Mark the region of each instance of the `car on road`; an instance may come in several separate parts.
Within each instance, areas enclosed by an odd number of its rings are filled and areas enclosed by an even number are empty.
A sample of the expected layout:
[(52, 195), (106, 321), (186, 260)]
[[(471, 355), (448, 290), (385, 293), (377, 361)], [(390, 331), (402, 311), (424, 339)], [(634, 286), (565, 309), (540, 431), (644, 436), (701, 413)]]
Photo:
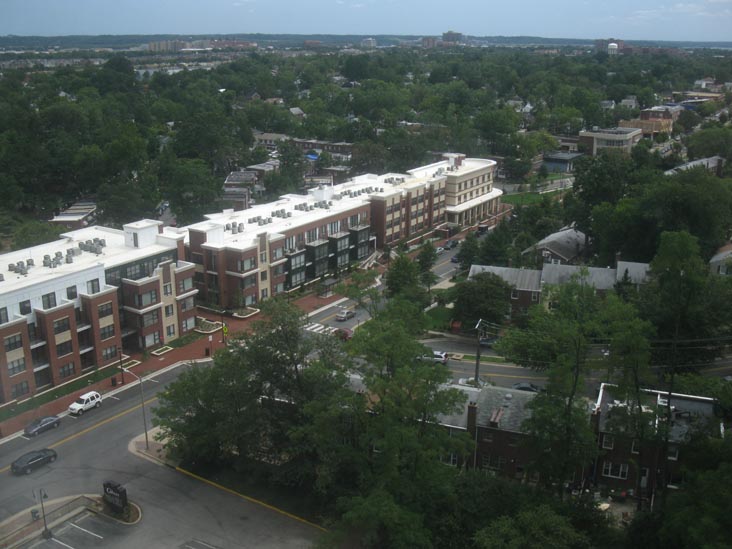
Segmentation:
[(60, 417), (54, 415), (52, 416), (45, 416), (34, 420), (24, 428), (24, 434), (27, 436), (36, 436), (45, 431), (59, 426), (61, 421)]
[(57, 452), (51, 449), (43, 449), (29, 452), (21, 456), (11, 464), (11, 470), (15, 475), (24, 474), (30, 474), (33, 470), (46, 464), (54, 462), (57, 458)]
[(337, 313), (335, 319), (338, 321), (345, 321), (354, 317), (355, 317), (355, 313), (356, 312), (351, 309), (343, 309)]
[(453, 255), (455, 256), (452, 256), (450, 261), (453, 263), (459, 263), (460, 261), (458, 255)]
[(68, 407), (69, 413), (76, 415), (81, 415), (85, 412), (93, 408), (101, 406), (102, 398), (98, 392), (94, 391), (91, 391), (82, 395)]
[(433, 351), (431, 355), (427, 354), (423, 355), (418, 359), (423, 360), (431, 360), (434, 362), (438, 362), (443, 364), (447, 364), (448, 360), (447, 352), (441, 351)]
[(451, 250), (455, 248), (459, 245), (459, 241), (457, 240), (447, 240), (445, 243), (444, 248), (448, 250)]
[(532, 383), (528, 382), (519, 382), (512, 385), (512, 388), (516, 390), (531, 392), (537, 393), (542, 391), (542, 388)]
[(445, 252), (445, 248), (443, 247), (439, 247), (435, 248), (436, 255), (440, 255)]
[(479, 343), (481, 347), (492, 348), (494, 344), (498, 341), (498, 337), (482, 337), (479, 339)]

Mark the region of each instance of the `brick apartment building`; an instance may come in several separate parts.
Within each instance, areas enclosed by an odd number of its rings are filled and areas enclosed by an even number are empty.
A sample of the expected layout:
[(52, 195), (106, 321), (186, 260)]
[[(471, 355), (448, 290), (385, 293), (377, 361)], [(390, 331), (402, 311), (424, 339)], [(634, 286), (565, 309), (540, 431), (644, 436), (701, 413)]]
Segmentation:
[(124, 347), (135, 350), (156, 347), (195, 327), (194, 299), (197, 292), (193, 285), (194, 265), (181, 260), (184, 253), (183, 235), (161, 233), (162, 222), (144, 220), (128, 224), (121, 230), (94, 226), (62, 234), (60, 240), (0, 256), (0, 341), (0, 405), (68, 381), (93, 368), (105, 366), (119, 360)]

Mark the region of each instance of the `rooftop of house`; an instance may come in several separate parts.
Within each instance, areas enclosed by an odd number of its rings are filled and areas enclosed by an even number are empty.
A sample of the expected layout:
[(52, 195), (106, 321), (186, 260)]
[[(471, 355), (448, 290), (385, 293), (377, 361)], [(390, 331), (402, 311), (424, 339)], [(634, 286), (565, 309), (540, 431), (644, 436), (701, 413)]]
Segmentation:
[(96, 203), (89, 201), (81, 201), (75, 203), (63, 210), (49, 221), (59, 223), (64, 223), (81, 221), (95, 213), (97, 208)]
[(469, 277), (471, 279), (478, 274), (485, 273), (491, 273), (496, 275), (516, 289), (527, 291), (541, 291), (541, 270), (493, 266), (471, 265)]
[[(675, 393), (671, 393), (670, 404), (673, 418), (670, 433), (670, 440), (677, 443), (686, 440), (690, 434), (696, 430), (717, 430), (719, 423), (715, 418), (714, 399), (707, 397)], [(594, 406), (594, 412), (599, 415), (599, 430), (607, 432), (611, 430), (610, 420), (613, 414), (613, 409), (627, 409), (629, 402), (617, 398), (617, 387), (611, 384), (603, 383), (600, 388), (597, 400)], [(650, 419), (657, 429), (664, 420), (669, 396), (667, 392), (647, 389), (642, 390), (641, 404), (643, 411), (649, 414)]]
[(531, 413), (527, 406), (535, 397), (536, 393), (505, 388), (501, 387), (488, 386), (481, 389), (476, 402), (478, 409), (477, 424), (482, 427), (493, 427), (512, 432), (522, 432), (522, 423), (530, 417)]
[(714, 156), (710, 157), (695, 160), (682, 164), (664, 172), (664, 175), (674, 175), (682, 171), (690, 170), (696, 168), (703, 168), (708, 170), (717, 168), (724, 165), (725, 159), (720, 156)]
[(577, 256), (584, 250), (586, 238), (584, 233), (572, 227), (568, 227), (547, 236), (521, 253), (524, 254), (537, 250), (546, 249), (559, 256), (566, 261), (570, 261)]
[(612, 135), (629, 137), (642, 131), (641, 129), (635, 128), (630, 128), (617, 127), (613, 128), (600, 128), (589, 130), (584, 130), (580, 131), (580, 136), (586, 135), (589, 136)]
[[(158, 228), (163, 222), (145, 219), (124, 226), (123, 230), (97, 226), (92, 226), (60, 234), (61, 238), (52, 242), (0, 255), (0, 271), (3, 275), (4, 280), (0, 282), (0, 292), (4, 294), (67, 276), (90, 267), (109, 268), (128, 263), (153, 255), (177, 249), (177, 242), (184, 237), (174, 233), (158, 234)], [(125, 233), (144, 230), (150, 239), (138, 241), (139, 247), (134, 247), (131, 236), (126, 238)]]

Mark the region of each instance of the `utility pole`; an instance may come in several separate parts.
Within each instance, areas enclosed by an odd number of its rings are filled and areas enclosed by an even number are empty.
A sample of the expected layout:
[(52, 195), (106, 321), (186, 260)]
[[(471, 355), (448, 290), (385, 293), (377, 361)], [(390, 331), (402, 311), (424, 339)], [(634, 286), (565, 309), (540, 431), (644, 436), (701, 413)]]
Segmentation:
[(475, 327), (476, 333), (477, 349), (476, 354), (476, 358), (474, 378), (476, 387), (479, 387), (479, 375), (480, 369), (481, 351), (481, 347), (480, 342), (481, 336), (480, 327), (483, 321), (479, 319)]
[(143, 386), (143, 381), (141, 377), (129, 370), (124, 370), (128, 373), (134, 376), (139, 382), (141, 403), (145, 440), (145, 444), (146, 450), (149, 450), (149, 443), (147, 425), (146, 419), (145, 404)]
[(44, 501), (48, 496), (44, 489), (40, 488), (38, 492), (40, 501), (43, 521), (44, 525), (44, 529), (42, 535), (44, 539), (51, 539), (53, 536), (52, 532), (48, 529), (44, 505)]

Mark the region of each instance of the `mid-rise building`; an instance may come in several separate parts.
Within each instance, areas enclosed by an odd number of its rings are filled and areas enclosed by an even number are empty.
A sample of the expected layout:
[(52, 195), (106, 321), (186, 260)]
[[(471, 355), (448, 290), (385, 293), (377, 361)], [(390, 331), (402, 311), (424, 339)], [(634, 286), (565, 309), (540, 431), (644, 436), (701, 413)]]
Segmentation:
[(184, 253), (184, 236), (175, 232), (162, 234), (162, 223), (154, 220), (142, 220), (125, 225), (122, 230), (94, 226), (62, 234), (60, 240), (0, 256), (0, 341), (0, 404), (11, 401), (70, 380), (91, 369), (105, 366), (119, 360), (123, 347), (132, 350), (153, 348), (173, 339), (195, 327), (195, 310), (194, 265), (181, 259)]
[(584, 130), (579, 133), (579, 148), (595, 156), (601, 149), (608, 149), (619, 150), (629, 154), (634, 146), (642, 139), (643, 133), (641, 129), (637, 128), (627, 128), (617, 127), (605, 129), (595, 128), (592, 130)]

